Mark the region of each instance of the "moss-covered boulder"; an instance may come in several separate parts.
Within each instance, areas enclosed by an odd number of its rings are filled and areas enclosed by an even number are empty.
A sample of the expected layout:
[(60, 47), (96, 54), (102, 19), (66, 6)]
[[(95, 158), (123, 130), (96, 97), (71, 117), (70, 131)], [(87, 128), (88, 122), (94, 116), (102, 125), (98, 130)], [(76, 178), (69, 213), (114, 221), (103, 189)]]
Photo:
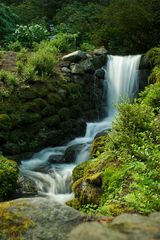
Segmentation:
[(16, 163), (16, 162), (13, 161), (6, 158), (1, 155), (0, 156), (0, 200), (6, 199), (8, 197), (12, 194), (15, 188), (17, 179), (18, 177), (18, 167)]
[(8, 202), (0, 203), (0, 240), (25, 240), (32, 239), (39, 240), (37, 239), (48, 240), (54, 239), (59, 240), (65, 240), (68, 233), (77, 225), (83, 222), (86, 217), (74, 209), (69, 207), (53, 201), (53, 199), (49, 198), (26, 198), (22, 199), (18, 199), (13, 201)]

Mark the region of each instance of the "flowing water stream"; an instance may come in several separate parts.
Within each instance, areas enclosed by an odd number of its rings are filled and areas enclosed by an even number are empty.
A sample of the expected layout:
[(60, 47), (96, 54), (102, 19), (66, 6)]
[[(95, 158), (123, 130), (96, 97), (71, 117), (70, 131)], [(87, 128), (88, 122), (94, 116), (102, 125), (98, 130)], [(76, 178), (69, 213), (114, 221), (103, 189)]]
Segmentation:
[[(105, 113), (106, 117), (102, 121), (98, 122), (87, 123), (86, 133), (84, 137), (76, 138), (64, 146), (46, 148), (39, 152), (34, 154), (32, 158), (27, 160), (23, 160), (20, 166), (20, 170), (23, 175), (29, 178), (34, 181), (40, 194), (50, 196), (54, 198), (57, 201), (64, 203), (64, 202), (73, 198), (73, 194), (71, 191), (72, 172), (75, 166), (80, 163), (89, 159), (89, 149), (92, 142), (97, 134), (105, 130), (110, 128), (113, 120), (116, 113), (116, 105), (120, 101), (128, 99), (128, 98), (132, 99), (137, 96), (139, 83), (138, 80), (138, 69), (140, 61), (141, 56), (139, 55), (122, 57), (109, 55), (107, 63), (103, 68), (105, 70), (104, 89), (106, 97), (106, 106)], [(59, 157), (63, 159), (66, 149), (74, 145), (78, 146), (78, 144), (82, 146), (73, 163), (59, 163), (51, 164), (48, 160), (50, 156)]]

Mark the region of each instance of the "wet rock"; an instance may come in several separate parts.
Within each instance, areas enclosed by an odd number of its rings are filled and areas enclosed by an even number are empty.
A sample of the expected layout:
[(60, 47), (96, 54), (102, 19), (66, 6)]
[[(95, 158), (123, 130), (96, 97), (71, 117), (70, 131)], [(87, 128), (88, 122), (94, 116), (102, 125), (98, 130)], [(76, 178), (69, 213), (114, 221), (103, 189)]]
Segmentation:
[(111, 130), (112, 129), (107, 129), (102, 131), (98, 133), (97, 133), (94, 139), (94, 140), (102, 136), (107, 136), (108, 134)]
[(63, 163), (64, 161), (63, 155), (61, 154), (52, 154), (54, 155), (50, 155), (48, 161), (50, 163)]
[(104, 70), (100, 68), (101, 69), (97, 69), (95, 72), (95, 76), (99, 79), (104, 79), (105, 75), (105, 71)]
[(63, 56), (62, 60), (65, 61), (73, 62), (77, 62), (81, 60), (86, 58), (87, 57), (85, 52), (84, 52), (80, 50), (73, 52), (67, 55)]
[(67, 148), (65, 152), (64, 157), (65, 162), (74, 162), (76, 159), (76, 157), (78, 154), (82, 149), (84, 145), (85, 144), (75, 144), (77, 145), (73, 145)]
[(38, 190), (35, 183), (33, 183), (35, 182), (25, 176), (21, 175), (19, 175), (17, 182), (17, 186), (16, 193), (20, 195), (26, 194), (30, 195), (34, 195), (38, 193)]
[(107, 51), (105, 47), (103, 46), (98, 49), (95, 49), (94, 52), (95, 55), (106, 55), (107, 53)]
[(141, 57), (140, 64), (139, 65), (139, 69), (150, 69), (151, 67), (148, 61), (147, 60), (146, 56), (143, 54)]
[(140, 90), (144, 90), (145, 86), (149, 85), (148, 84), (148, 78), (151, 72), (150, 69), (141, 69), (139, 72), (139, 88)]
[(104, 55), (98, 55), (100, 56), (95, 56), (93, 59), (93, 64), (96, 70), (97, 69), (103, 67), (106, 63), (107, 57)]

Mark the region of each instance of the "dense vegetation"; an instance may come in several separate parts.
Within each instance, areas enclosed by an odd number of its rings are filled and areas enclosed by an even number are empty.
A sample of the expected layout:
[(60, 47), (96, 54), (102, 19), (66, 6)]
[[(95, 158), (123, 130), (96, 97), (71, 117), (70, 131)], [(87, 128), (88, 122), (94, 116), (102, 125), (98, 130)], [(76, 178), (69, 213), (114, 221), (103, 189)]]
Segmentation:
[(18, 177), (18, 168), (17, 164), (13, 161), (6, 158), (1, 155), (0, 156), (0, 200), (1, 202), (4, 198), (5, 199), (15, 191), (16, 181)]
[[(160, 35), (159, 30), (160, 16), (159, 12), (160, 6), (160, 2), (157, 0), (127, 0), (129, 1), (122, 0), (102, 1), (98, 0), (94, 1), (75, 1), (73, 2), (69, 0), (63, 1), (56, 1), (52, 0), (46, 1), (31, 0), (23, 1), (11, 1), (3, 0), (4, 4), (2, 3), (0, 8), (1, 14), (0, 23), (2, 26), (1, 35), (3, 40), (2, 44), (8, 45), (11, 42), (23, 40), (8, 33), (14, 32), (17, 27), (13, 23), (14, 16), (17, 15), (18, 24), (22, 25), (21, 29), (23, 29), (23, 25), (33, 25), (34, 22), (44, 26), (42, 28), (47, 28), (49, 34), (52, 36), (58, 33), (68, 33), (77, 34), (76, 47), (79, 47), (84, 44), (91, 47), (94, 45), (97, 46), (104, 45), (112, 53), (119, 53), (123, 54), (130, 53), (140, 53), (144, 52), (152, 47), (156, 46), (159, 42)], [(46, 38), (46, 34), (41, 33), (41, 37), (38, 39), (32, 38), (36, 42), (43, 39), (42, 37)], [(11, 8), (9, 8), (4, 5), (5, 4)], [(34, 29), (38, 32), (39, 30)]]
[(112, 131), (107, 135), (96, 139), (92, 146), (91, 153), (92, 158), (91, 160), (81, 164), (74, 169), (73, 176), (73, 190), (75, 193), (75, 198), (70, 204), (77, 208), (87, 212), (94, 212), (102, 214), (117, 215), (123, 212), (138, 212), (142, 214), (147, 214), (151, 212), (160, 210), (159, 195), (159, 173), (160, 168), (159, 164), (160, 156), (160, 77), (159, 73), (160, 69), (160, 59), (159, 48), (154, 48), (148, 52), (147, 56), (152, 64), (156, 64), (150, 77), (151, 84), (146, 88), (144, 92), (140, 93), (140, 98), (133, 104), (128, 103), (124, 104), (120, 104), (118, 108), (119, 114), (113, 124)]

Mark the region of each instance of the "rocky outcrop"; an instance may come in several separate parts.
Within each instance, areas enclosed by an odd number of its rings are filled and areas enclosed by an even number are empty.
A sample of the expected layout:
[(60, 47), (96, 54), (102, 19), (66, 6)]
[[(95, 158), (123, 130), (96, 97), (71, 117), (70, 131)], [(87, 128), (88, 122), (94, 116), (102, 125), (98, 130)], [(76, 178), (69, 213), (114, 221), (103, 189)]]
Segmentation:
[(141, 57), (139, 68), (139, 89), (140, 91), (144, 90), (145, 86), (149, 85), (148, 84), (148, 78), (151, 72), (151, 67), (144, 53)]
[[(87, 121), (91, 121), (103, 118), (103, 101), (104, 103), (103, 84), (104, 72), (99, 69), (106, 63), (106, 52), (104, 48), (95, 53), (89, 54), (80, 50), (64, 56), (55, 70), (54, 76), (50, 79), (37, 79), (34, 81), (30, 81), (27, 86), (21, 86), (14, 91), (9, 93), (6, 97), (4, 97), (0, 107), (0, 151), (3, 151), (3, 154), (10, 156), (16, 156), (15, 159), (19, 159), (18, 155), (27, 152), (32, 153), (48, 146), (55, 146), (64, 144), (77, 136), (84, 136)], [(52, 158), (48, 161), (54, 161)], [(6, 91), (8, 89), (6, 85)]]

